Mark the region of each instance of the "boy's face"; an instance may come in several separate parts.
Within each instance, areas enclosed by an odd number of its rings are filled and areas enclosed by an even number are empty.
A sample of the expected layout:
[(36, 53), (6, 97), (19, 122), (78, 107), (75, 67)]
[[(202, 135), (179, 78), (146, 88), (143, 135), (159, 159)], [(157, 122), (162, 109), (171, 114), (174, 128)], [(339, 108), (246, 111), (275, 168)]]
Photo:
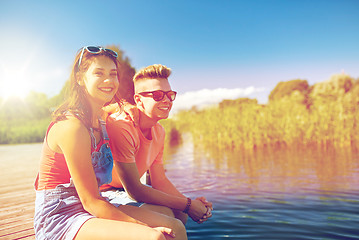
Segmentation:
[(138, 93), (146, 92), (150, 92), (158, 90), (166, 91), (170, 91), (171, 89), (168, 79), (161, 78), (163, 79), (142, 79), (135, 83), (135, 90), (136, 92), (135, 97), (135, 101), (139, 110), (140, 110), (146, 115), (150, 118), (156, 121), (167, 118), (172, 107), (173, 102), (169, 100), (169, 98), (165, 95), (163, 99), (159, 101), (155, 101), (152, 96), (152, 94), (147, 94), (144, 96)]

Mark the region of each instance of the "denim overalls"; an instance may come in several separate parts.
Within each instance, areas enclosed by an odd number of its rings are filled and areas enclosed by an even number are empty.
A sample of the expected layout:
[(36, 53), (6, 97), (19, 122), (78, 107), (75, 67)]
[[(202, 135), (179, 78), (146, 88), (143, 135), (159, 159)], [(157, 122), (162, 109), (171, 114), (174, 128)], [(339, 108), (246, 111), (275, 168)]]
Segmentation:
[[(82, 225), (89, 219), (95, 217), (84, 210), (72, 180), (70, 178), (70, 183), (58, 185), (55, 189), (44, 190), (36, 191), (35, 211), (34, 222), (35, 234), (37, 240), (48, 239), (58, 240), (63, 239), (73, 239)], [(108, 143), (109, 139), (106, 131), (105, 122), (99, 119), (102, 131), (103, 143), (97, 152), (96, 140), (91, 127), (90, 130), (91, 140), (94, 150), (92, 153), (92, 163), (99, 187), (103, 184), (111, 182), (112, 178), (113, 159)], [(35, 185), (37, 184), (37, 178)]]

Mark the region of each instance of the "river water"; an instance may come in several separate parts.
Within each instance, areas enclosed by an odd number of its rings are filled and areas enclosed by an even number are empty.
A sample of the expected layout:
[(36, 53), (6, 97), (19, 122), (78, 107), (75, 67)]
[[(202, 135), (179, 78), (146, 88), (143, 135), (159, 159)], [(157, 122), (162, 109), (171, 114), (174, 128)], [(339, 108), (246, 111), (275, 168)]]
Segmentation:
[[(214, 205), (213, 217), (203, 224), (198, 224), (189, 219), (187, 226), (189, 239), (319, 239), (323, 240), (332, 239), (359, 239), (359, 154), (357, 150), (350, 149), (318, 148), (292, 149), (269, 149), (250, 152), (242, 151), (237, 152), (223, 151), (217, 151), (213, 148), (205, 149), (199, 146), (194, 146), (191, 139), (187, 137), (181, 145), (174, 146), (168, 149), (164, 157), (165, 161), (166, 174), (178, 188), (182, 192), (191, 197), (206, 196)], [(1, 172), (10, 183), (16, 180), (20, 174), (27, 179), (26, 184), (31, 188), (37, 171), (41, 144), (0, 145), (0, 160)], [(19, 167), (26, 168), (25, 174)]]
[(194, 146), (190, 139), (178, 146), (171, 147), (165, 155), (165, 164), (167, 175), (183, 193), (191, 197), (206, 196), (214, 205), (213, 218), (202, 224), (198, 224), (190, 220), (187, 224), (189, 239), (359, 239), (359, 155), (357, 150), (349, 149), (320, 148), (284, 149), (267, 149), (250, 152), (240, 151), (236, 152), (220, 151), (213, 149), (204, 149), (198, 146)]

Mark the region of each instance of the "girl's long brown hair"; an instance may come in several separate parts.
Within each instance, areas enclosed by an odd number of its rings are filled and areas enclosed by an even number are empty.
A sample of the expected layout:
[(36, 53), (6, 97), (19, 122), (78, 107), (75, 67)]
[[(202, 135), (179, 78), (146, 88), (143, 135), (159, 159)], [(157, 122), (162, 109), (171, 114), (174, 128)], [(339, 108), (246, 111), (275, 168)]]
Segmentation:
[(79, 67), (78, 64), (81, 53), (82, 47), (77, 54), (74, 61), (70, 77), (68, 81), (70, 82), (69, 86), (66, 92), (66, 98), (65, 102), (58, 107), (54, 112), (52, 116), (54, 122), (65, 120), (68, 112), (72, 114), (76, 117), (83, 122), (84, 125), (88, 128), (92, 127), (92, 110), (89, 103), (88, 98), (88, 94), (85, 86), (80, 86), (78, 82), (83, 78), (86, 72), (94, 59), (100, 56), (104, 55), (112, 59), (116, 65), (117, 69), (118, 80), (120, 81), (121, 69), (120, 62), (116, 58), (109, 54), (107, 54), (104, 50), (97, 54), (90, 53), (85, 50)]

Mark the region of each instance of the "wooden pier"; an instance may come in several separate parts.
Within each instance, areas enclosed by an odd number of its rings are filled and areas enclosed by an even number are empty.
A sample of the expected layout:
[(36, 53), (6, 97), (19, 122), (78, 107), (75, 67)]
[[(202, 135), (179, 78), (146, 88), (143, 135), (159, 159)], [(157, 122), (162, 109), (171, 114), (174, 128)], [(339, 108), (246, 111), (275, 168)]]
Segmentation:
[[(42, 144), (36, 144), (6, 145), (0, 145), (0, 240), (12, 240), (19, 239), (26, 240), (35, 239), (33, 224), (35, 197), (35, 193), (33, 185), (38, 171)], [(146, 173), (143, 177), (143, 182), (146, 178)]]
[(33, 185), (38, 170), (41, 148), (42, 144), (26, 144), (22, 145), (0, 145), (0, 239), (22, 239), (26, 240), (35, 239), (33, 224), (35, 193)]

